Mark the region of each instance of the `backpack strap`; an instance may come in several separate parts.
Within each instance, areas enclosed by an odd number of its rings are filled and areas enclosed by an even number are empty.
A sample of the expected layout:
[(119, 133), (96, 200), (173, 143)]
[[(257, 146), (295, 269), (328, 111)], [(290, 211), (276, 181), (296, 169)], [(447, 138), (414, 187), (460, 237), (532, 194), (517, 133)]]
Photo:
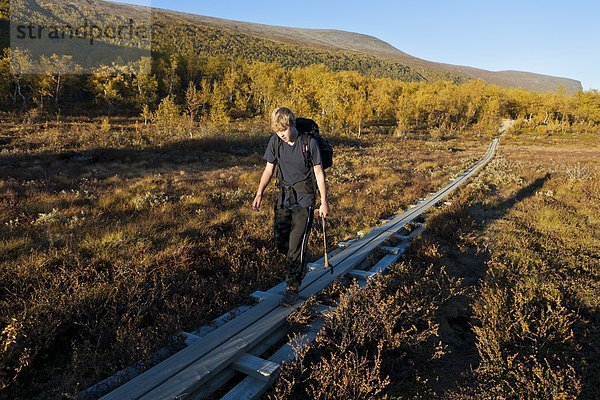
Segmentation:
[(301, 136), (302, 150), (306, 167), (311, 169), (312, 165), (312, 156), (309, 148), (311, 136), (307, 134), (302, 134)]
[(280, 163), (280, 150), (282, 145), (282, 141), (277, 135), (276, 138), (277, 143), (275, 144), (276, 148), (275, 155), (276, 153), (277, 170), (276, 183), (276, 187), (280, 189), (282, 189), (283, 181)]
[(307, 134), (302, 134), (301, 141), (302, 139), (302, 150), (304, 157), (306, 167), (310, 170), (311, 177), (313, 186), (313, 192), (315, 197), (317, 192), (318, 188), (314, 172), (312, 159), (312, 155), (310, 151), (310, 145), (311, 135)]

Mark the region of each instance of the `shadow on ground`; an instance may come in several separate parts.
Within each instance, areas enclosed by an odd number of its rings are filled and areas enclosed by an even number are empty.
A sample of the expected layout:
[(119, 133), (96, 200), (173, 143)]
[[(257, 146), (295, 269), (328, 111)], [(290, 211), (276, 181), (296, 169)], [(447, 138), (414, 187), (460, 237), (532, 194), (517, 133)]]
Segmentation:
[[(59, 176), (64, 181), (73, 181), (83, 178), (94, 178), (101, 179), (115, 175), (119, 175), (130, 178), (141, 177), (155, 173), (166, 173), (179, 170), (207, 171), (235, 167), (251, 167), (264, 162), (262, 158), (270, 136), (266, 135), (246, 135), (234, 134), (179, 141), (165, 145), (144, 148), (136, 147), (114, 148), (109, 147), (48, 153), (5, 155), (0, 155), (0, 179), (32, 180), (39, 179), (51, 180)], [(364, 147), (370, 146), (369, 141), (350, 138), (333, 138), (329, 141), (335, 146)]]
[(479, 357), (476, 345), (476, 337), (471, 327), (476, 323), (472, 315), (472, 303), (481, 279), (485, 276), (489, 254), (478, 249), (473, 245), (468, 246), (460, 245), (460, 236), (466, 232), (483, 233), (487, 226), (506, 215), (518, 203), (535, 194), (551, 176), (546, 175), (539, 178), (493, 208), (478, 202), (437, 215), (429, 221), (429, 227), (424, 235), (430, 236), (431, 241), (440, 245), (440, 251), (443, 255), (438, 262), (445, 270), (450, 278), (460, 279), (459, 292), (440, 307), (438, 317), (440, 339), (447, 353), (432, 364), (432, 386), (436, 393), (441, 394), (449, 390), (456, 390), (469, 384), (468, 379), (470, 371), (478, 367)]

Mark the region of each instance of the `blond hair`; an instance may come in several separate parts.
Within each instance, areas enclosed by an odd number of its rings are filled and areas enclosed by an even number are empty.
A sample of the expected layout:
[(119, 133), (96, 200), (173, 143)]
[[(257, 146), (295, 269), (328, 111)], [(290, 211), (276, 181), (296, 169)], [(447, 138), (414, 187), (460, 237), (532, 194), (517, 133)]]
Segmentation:
[(293, 113), (290, 109), (283, 107), (279, 107), (271, 112), (271, 129), (275, 132), (279, 132), (285, 130), (289, 127), (295, 127), (296, 119)]

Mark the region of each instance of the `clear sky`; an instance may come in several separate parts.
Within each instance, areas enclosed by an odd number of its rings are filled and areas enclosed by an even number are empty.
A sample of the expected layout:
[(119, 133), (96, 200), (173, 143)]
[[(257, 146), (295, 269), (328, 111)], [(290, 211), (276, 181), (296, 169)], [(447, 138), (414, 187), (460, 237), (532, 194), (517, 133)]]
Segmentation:
[[(414, 56), (432, 61), (471, 66), (491, 70), (519, 70), (572, 78), (582, 81), (584, 89), (600, 89), (600, 1), (590, 0), (407, 0), (299, 0), (292, 2), (269, 0), (218, 0), (193, 2), (178, 0), (152, 0), (151, 6), (215, 17), (268, 24), (308, 28), (337, 29), (367, 34), (377, 37)], [(120, 0), (131, 3), (147, 3), (151, 0)]]

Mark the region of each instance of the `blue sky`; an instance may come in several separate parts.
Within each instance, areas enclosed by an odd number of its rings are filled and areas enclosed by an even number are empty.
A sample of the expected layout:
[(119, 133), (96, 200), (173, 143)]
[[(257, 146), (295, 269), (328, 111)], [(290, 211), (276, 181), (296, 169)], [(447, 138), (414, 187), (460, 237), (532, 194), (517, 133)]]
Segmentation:
[[(309, 0), (290, 2), (270, 0), (219, 0), (192, 2), (177, 0), (153, 0), (151, 6), (222, 18), (276, 25), (310, 28), (337, 29), (373, 35), (414, 56), (433, 61), (472, 66), (492, 70), (520, 70), (573, 78), (581, 81), (585, 89), (600, 89), (600, 1), (519, 0), (453, 0), (397, 0), (345, 0)], [(148, 5), (148, 0), (136, 1)], [(137, 3), (135, 1), (121, 0), (121, 2)]]

